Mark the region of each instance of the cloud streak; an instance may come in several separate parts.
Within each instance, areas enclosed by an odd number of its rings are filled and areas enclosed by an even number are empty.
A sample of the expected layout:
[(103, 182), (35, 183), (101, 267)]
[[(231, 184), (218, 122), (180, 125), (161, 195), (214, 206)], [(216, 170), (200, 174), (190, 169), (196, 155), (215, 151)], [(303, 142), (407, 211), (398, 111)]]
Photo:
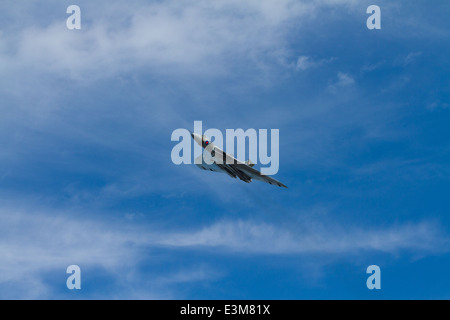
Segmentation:
[(386, 229), (362, 228), (355, 228), (345, 229), (316, 222), (305, 225), (299, 225), (295, 231), (278, 227), (270, 224), (247, 221), (230, 222), (224, 221), (191, 233), (174, 234), (161, 241), (161, 243), (177, 247), (215, 248), (220, 247), (230, 252), (236, 252), (260, 254), (352, 254), (362, 251), (378, 251), (388, 253), (392, 253), (403, 250), (412, 250), (439, 251), (443, 249), (448, 240), (436, 233), (436, 227), (431, 224), (423, 223), (399, 226)]
[[(345, 229), (337, 226), (314, 221), (297, 224), (294, 228), (249, 220), (233, 221), (224, 220), (196, 230), (173, 230), (148, 224), (142, 225), (135, 222), (106, 223), (84, 218), (74, 213), (64, 214), (10, 210), (3, 208), (0, 212), (0, 293), (2, 297), (41, 298), (53, 296), (52, 288), (45, 276), (61, 273), (69, 264), (77, 264), (86, 268), (99, 268), (120, 282), (128, 280), (128, 286), (136, 285), (136, 279), (141, 279), (146, 277), (138, 271), (140, 263), (152, 260), (151, 255), (152, 250), (160, 250), (169, 256), (181, 250), (199, 251), (214, 249), (215, 254), (228, 255), (240, 254), (253, 255), (321, 255), (340, 257), (347, 255), (380, 252), (391, 254), (407, 251), (421, 252), (424, 254), (446, 250), (448, 238), (436, 225), (428, 223), (409, 224), (383, 229), (357, 227)], [(204, 265), (197, 268), (191, 266), (170, 275), (162, 271), (152, 275), (152, 283), (157, 285), (159, 290), (171, 296), (170, 287), (179, 283), (205, 281), (210, 281), (218, 277), (227, 276)], [(155, 292), (141, 292), (141, 296), (159, 297)], [(16, 290), (5, 292), (5, 288), (12, 285)]]

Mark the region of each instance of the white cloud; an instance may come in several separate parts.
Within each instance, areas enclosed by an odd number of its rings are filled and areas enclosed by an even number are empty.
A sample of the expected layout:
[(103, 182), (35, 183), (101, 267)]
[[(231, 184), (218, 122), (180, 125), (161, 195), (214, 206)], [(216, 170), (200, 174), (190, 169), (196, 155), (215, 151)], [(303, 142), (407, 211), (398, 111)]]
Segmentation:
[(344, 88), (349, 87), (355, 84), (355, 82), (354, 78), (350, 75), (348, 73), (338, 72), (336, 81), (328, 86), (328, 90), (333, 93), (336, 93), (340, 88)]
[(416, 59), (422, 55), (422, 52), (413, 52), (409, 53), (406, 57), (404, 62), (406, 66), (407, 65), (411, 63), (416, 60)]
[(338, 80), (336, 84), (334, 85), (341, 87), (343, 87), (351, 85), (355, 83), (354, 79), (348, 74), (346, 73), (339, 72), (338, 75)]
[(422, 54), (422, 52), (411, 52), (406, 55), (406, 56), (398, 58), (394, 61), (394, 65), (400, 65), (404, 67), (405, 67), (415, 62)]
[(448, 103), (440, 102), (442, 101), (438, 100), (427, 105), (427, 109), (431, 111), (437, 110), (440, 109), (448, 109), (450, 108), (450, 104)]
[[(397, 253), (404, 250), (410, 250), (416, 252), (439, 252), (447, 249), (448, 239), (436, 226), (428, 223), (410, 224), (383, 229), (356, 227), (344, 227), (313, 221), (308, 221), (287, 227), (252, 221), (222, 221), (200, 229), (179, 231), (153, 225), (143, 225), (128, 219), (126, 226), (122, 223), (108, 223), (82, 218), (76, 214), (41, 213), (32, 211), (9, 210), (4, 208), (0, 210), (0, 295), (4, 298), (46, 298), (54, 295), (45, 277), (63, 272), (68, 265), (77, 264), (85, 268), (99, 268), (116, 279), (122, 287), (118, 292), (111, 293), (117, 297), (130, 293), (126, 288), (134, 286), (133, 290), (139, 291), (142, 285), (139, 279), (146, 278), (136, 270), (141, 263), (162, 263), (161, 257), (153, 259), (148, 253), (153, 247), (170, 253), (172, 249), (198, 250), (210, 248), (221, 254), (243, 253), (255, 255), (260, 254), (315, 254), (339, 257), (345, 255), (376, 251), (390, 253)], [(224, 276), (206, 265), (195, 267), (190, 266), (171, 274), (160, 270), (151, 277), (152, 289), (156, 288), (166, 296), (172, 296), (170, 286), (177, 283), (189, 281), (208, 281)], [(144, 291), (139, 292), (140, 296), (162, 297), (155, 291)], [(13, 286), (14, 290), (5, 291), (8, 286)]]
[[(128, 8), (107, 3), (109, 9), (105, 11), (97, 10), (99, 16), (91, 17), (92, 22), (84, 23), (81, 31), (69, 31), (59, 20), (40, 27), (34, 25), (23, 29), (17, 34), (0, 42), (0, 48), (7, 42), (16, 49), (14, 53), (2, 54), (0, 61), (12, 68), (27, 68), (64, 73), (72, 77), (86, 80), (144, 68), (151, 72), (176, 75), (182, 72), (209, 74), (223, 73), (227, 71), (227, 64), (234, 60), (249, 61), (256, 65), (269, 63), (284, 55), (285, 36), (289, 28), (285, 22), (301, 17), (313, 9), (312, 4), (288, 0), (274, 1), (189, 1), (185, 2), (175, 1), (146, 4), (138, 3)], [(85, 8), (80, 4), (84, 17), (95, 11), (90, 5)], [(120, 12), (122, 19), (114, 19)]]
[(297, 61), (296, 68), (298, 70), (303, 70), (303, 71), (314, 67), (317, 66), (317, 62), (312, 61), (309, 57), (305, 56), (300, 56)]
[[(67, 30), (64, 23), (65, 11), (57, 20), (53, 14), (39, 20), (29, 12), (36, 8), (30, 4), (28, 10), (9, 10), (4, 13), (15, 24), (7, 27), (11, 32), (0, 33), (0, 63), (12, 71), (22, 70), (22, 72), (43, 71), (66, 75), (73, 79), (90, 80), (143, 69), (152, 73), (178, 76), (182, 73), (207, 75), (227, 74), (231, 67), (246, 65), (264, 69), (273, 64), (281, 67), (289, 57), (287, 48), (290, 31), (302, 23), (303, 17), (310, 16), (324, 6), (331, 6), (355, 3), (348, 0), (337, 1), (327, 0), (317, 2), (288, 0), (273, 1), (269, 0), (230, 1), (222, 0), (211, 1), (201, 0), (197, 1), (175, 1), (153, 2), (132, 1), (127, 5), (102, 1), (78, 3), (82, 11), (82, 31)], [(48, 11), (53, 13), (60, 4), (54, 3)], [(1, 50), (6, 47), (10, 50)]]
[[(142, 249), (158, 246), (158, 239), (164, 235), (148, 231), (136, 224), (125, 226), (103, 223), (97, 220), (86, 220), (75, 214), (62, 215), (56, 212), (45, 214), (30, 210), (0, 209), (0, 298), (43, 299), (59, 296), (50, 282), (55, 279), (65, 281), (64, 277), (67, 266), (74, 264), (81, 266), (82, 282), (86, 275), (86, 270), (100, 269), (103, 277), (110, 277), (109, 281), (117, 290), (105, 294), (99, 287), (99, 293), (92, 293), (91, 297), (130, 298), (166, 298), (174, 296), (169, 287), (184, 282), (196, 282), (215, 279), (221, 276), (217, 271), (210, 270), (207, 266), (191, 264), (180, 270), (162, 271), (157, 274), (143, 275), (136, 270), (142, 261), (146, 261), (147, 265), (162, 263), (161, 256), (155, 262), (151, 254)], [(64, 281), (58, 287), (65, 286)], [(150, 282), (152, 286), (146, 286)]]
[(309, 57), (305, 56), (300, 56), (297, 61), (297, 63), (296, 68), (301, 70), (305, 70), (310, 68), (314, 65), (311, 61)]
[(324, 59), (318, 60), (314, 60), (307, 56), (299, 56), (297, 61), (296, 68), (298, 70), (304, 71), (312, 68), (319, 67), (325, 64), (330, 63), (336, 59), (334, 58)]
[(384, 65), (386, 64), (386, 62), (385, 60), (381, 60), (381, 61), (374, 63), (364, 65), (361, 69), (361, 71), (362, 73), (371, 72), (378, 69)]
[(277, 227), (273, 225), (248, 221), (240, 221), (236, 222), (221, 222), (192, 233), (174, 234), (161, 242), (168, 245), (187, 247), (221, 247), (226, 250), (249, 253), (278, 254), (351, 254), (361, 251), (372, 250), (391, 253), (401, 250), (439, 250), (435, 246), (439, 241), (439, 235), (435, 233), (435, 226), (426, 223), (393, 227), (387, 229), (363, 228), (342, 228), (317, 222), (297, 225), (298, 229), (294, 230)]

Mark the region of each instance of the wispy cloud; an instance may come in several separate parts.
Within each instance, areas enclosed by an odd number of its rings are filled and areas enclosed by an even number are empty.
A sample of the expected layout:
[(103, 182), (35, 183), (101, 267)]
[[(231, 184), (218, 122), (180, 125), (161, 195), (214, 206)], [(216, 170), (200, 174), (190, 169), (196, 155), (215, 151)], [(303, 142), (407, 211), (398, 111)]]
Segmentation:
[[(230, 64), (237, 60), (251, 62), (254, 66), (270, 64), (283, 56), (288, 29), (286, 22), (301, 17), (315, 8), (310, 3), (287, 0), (275, 2), (263, 0), (242, 2), (234, 1), (196, 1), (180, 2), (176, 1), (147, 3), (137, 2), (128, 7), (104, 2), (109, 9), (84, 24), (81, 31), (69, 31), (58, 21), (49, 21), (47, 26), (27, 26), (12, 38), (0, 38), (1, 47), (6, 43), (17, 49), (12, 52), (3, 52), (0, 58), (4, 65), (14, 69), (21, 68), (41, 69), (47, 72), (63, 73), (74, 79), (90, 80), (139, 69), (143, 67), (153, 73), (178, 76), (182, 73), (215, 75), (226, 73)], [(99, 5), (89, 4), (81, 7), (86, 10), (86, 18), (91, 12), (99, 11)], [(114, 19), (119, 11), (122, 15), (122, 19)], [(120, 10), (113, 10), (116, 6)]]
[[(191, 233), (173, 234), (161, 242), (164, 244), (185, 247), (221, 247), (232, 252), (272, 254), (351, 254), (361, 251), (378, 251), (392, 253), (402, 250), (412, 250), (439, 251), (445, 248), (444, 244), (448, 242), (447, 237), (441, 238), (433, 224), (424, 223), (398, 226), (382, 229), (357, 227), (346, 229), (317, 222), (309, 222), (305, 225), (299, 224), (295, 230), (277, 227), (269, 224), (249, 221), (228, 222), (224, 221)], [(441, 246), (435, 246), (441, 242)]]
[(333, 93), (335, 93), (340, 89), (344, 88), (349, 87), (355, 84), (355, 80), (354, 79), (350, 74), (342, 72), (338, 72), (337, 76), (337, 80), (328, 86), (328, 90)]
[(297, 60), (296, 67), (297, 70), (305, 71), (306, 70), (313, 68), (319, 67), (326, 64), (330, 63), (336, 59), (337, 58), (333, 58), (325, 59), (315, 60), (310, 57), (306, 56), (299, 56)]
[[(0, 298), (50, 298), (58, 296), (56, 288), (65, 287), (64, 277), (67, 266), (74, 264), (79, 265), (85, 278), (89, 278), (87, 270), (94, 272), (97, 268), (117, 290), (110, 292), (103, 292), (100, 285), (97, 292), (92, 293), (87, 297), (132, 298), (163, 298), (174, 297), (170, 287), (182, 282), (197, 282), (216, 279), (220, 274), (204, 265), (188, 264), (184, 268), (161, 271), (155, 274), (150, 271), (139, 272), (139, 266), (145, 260), (147, 265), (158, 265), (165, 260), (161, 256), (153, 263), (153, 255), (148, 249), (157, 246), (162, 234), (146, 230), (137, 224), (122, 226), (112, 223), (104, 223), (97, 220), (90, 220), (79, 217), (74, 212), (64, 216), (57, 212), (45, 213), (30, 211), (22, 212), (18, 210), (2, 208), (0, 212)], [(151, 282), (151, 289), (147, 288), (148, 282)], [(152, 281), (142, 281), (149, 277)]]
[[(27, 70), (28, 75), (34, 72), (56, 74), (85, 81), (110, 77), (122, 73), (145, 69), (153, 74), (179, 76), (183, 74), (209, 76), (228, 75), (231, 67), (244, 66), (265, 71), (273, 65), (279, 68), (291, 60), (288, 44), (290, 32), (294, 26), (301, 26), (304, 17), (316, 14), (324, 7), (340, 5), (356, 5), (354, 0), (324, 0), (315, 2), (309, 1), (282, 0), (275, 2), (269, 0), (249, 1), (180, 1), (148, 2), (134, 0), (128, 6), (105, 1), (87, 2), (79, 1), (83, 18), (82, 29), (77, 31), (67, 30), (64, 23), (64, 13), (57, 19), (40, 20), (28, 13), (36, 10), (35, 4), (26, 4), (28, 10), (11, 10), (12, 2), (5, 4), (4, 20), (11, 22), (0, 35), (0, 64), (13, 75), (16, 70)], [(53, 11), (62, 7), (55, 1), (39, 9)], [(324, 63), (309, 61), (310, 65)], [(232, 68), (235, 73), (240, 68)], [(20, 25), (14, 23), (20, 20)]]
[[(77, 264), (86, 269), (99, 268), (127, 293), (132, 286), (139, 291), (139, 280), (146, 276), (139, 271), (139, 265), (144, 261), (152, 261), (151, 252), (157, 249), (170, 256), (172, 250), (186, 250), (193, 251), (214, 249), (217, 254), (286, 255), (321, 255), (341, 257), (346, 255), (375, 252), (396, 253), (409, 250), (422, 253), (439, 252), (447, 248), (448, 238), (436, 225), (428, 223), (409, 224), (382, 228), (359, 227), (345, 228), (316, 221), (308, 221), (289, 227), (250, 220), (231, 221), (224, 220), (197, 230), (182, 230), (146, 224), (141, 224), (127, 220), (127, 224), (119, 223), (106, 223), (84, 218), (74, 213), (65, 214), (10, 210), (3, 208), (0, 212), (0, 257), (0, 293), (2, 297), (37, 298), (53, 297), (52, 286), (48, 276), (63, 273), (68, 265)], [(170, 286), (185, 282), (211, 281), (227, 275), (212, 269), (207, 265), (194, 266), (190, 265), (184, 269), (172, 272), (160, 271), (152, 275), (152, 288), (156, 288), (168, 296), (174, 296)], [(155, 291), (140, 292), (140, 296), (155, 297), (159, 296)], [(7, 286), (13, 286), (15, 290), (6, 292)], [(102, 291), (92, 297), (108, 295)], [(156, 263), (163, 263), (160, 256)]]
[(405, 67), (413, 63), (418, 60), (421, 55), (422, 57), (422, 52), (420, 51), (416, 51), (418, 52), (411, 52), (404, 56), (398, 58), (394, 61), (394, 65), (399, 65)]
[(435, 101), (427, 105), (427, 109), (431, 110), (432, 111), (440, 109), (446, 109), (450, 108), (450, 104), (445, 102), (441, 102), (440, 100), (436, 101)]

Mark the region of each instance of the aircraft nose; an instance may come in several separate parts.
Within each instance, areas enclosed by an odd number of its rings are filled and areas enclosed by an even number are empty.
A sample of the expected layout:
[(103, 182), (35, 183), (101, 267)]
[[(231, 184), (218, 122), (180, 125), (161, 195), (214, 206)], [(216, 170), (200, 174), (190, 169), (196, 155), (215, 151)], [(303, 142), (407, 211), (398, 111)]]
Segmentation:
[(196, 133), (192, 132), (190, 132), (192, 137), (196, 143), (197, 142), (200, 145), (202, 145), (202, 136)]

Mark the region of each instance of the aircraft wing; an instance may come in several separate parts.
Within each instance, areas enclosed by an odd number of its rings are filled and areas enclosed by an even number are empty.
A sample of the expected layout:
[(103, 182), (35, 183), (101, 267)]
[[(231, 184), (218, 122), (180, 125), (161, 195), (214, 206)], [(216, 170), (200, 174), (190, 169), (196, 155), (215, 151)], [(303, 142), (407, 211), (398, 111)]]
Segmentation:
[(279, 181), (266, 175), (262, 175), (261, 172), (245, 164), (236, 164), (238, 165), (233, 165), (231, 166), (236, 166), (238, 170), (244, 172), (250, 176), (254, 179), (281, 187), (287, 188), (288, 187)]
[(194, 163), (201, 169), (203, 170), (207, 170), (215, 172), (223, 172), (223, 170), (218, 167), (215, 163), (210, 164), (206, 163), (203, 159), (203, 154), (196, 158)]
[(216, 158), (220, 158), (224, 159), (222, 164), (216, 163), (217, 166), (224, 171), (230, 174), (238, 177), (245, 182), (249, 182), (253, 179), (257, 180), (282, 187), (287, 188), (287, 186), (277, 180), (266, 175), (262, 175), (261, 172), (244, 163), (229, 155), (221, 149), (216, 147), (213, 152)]

